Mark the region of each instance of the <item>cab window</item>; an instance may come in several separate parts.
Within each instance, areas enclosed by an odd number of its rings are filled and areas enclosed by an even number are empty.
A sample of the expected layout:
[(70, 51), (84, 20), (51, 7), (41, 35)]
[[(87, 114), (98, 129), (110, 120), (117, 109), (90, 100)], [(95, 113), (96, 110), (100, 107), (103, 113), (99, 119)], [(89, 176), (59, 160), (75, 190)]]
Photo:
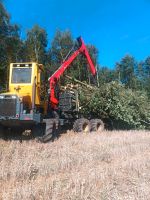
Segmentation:
[(20, 67), (22, 68), (12, 68), (12, 78), (11, 83), (31, 83), (31, 76), (32, 68), (26, 68)]

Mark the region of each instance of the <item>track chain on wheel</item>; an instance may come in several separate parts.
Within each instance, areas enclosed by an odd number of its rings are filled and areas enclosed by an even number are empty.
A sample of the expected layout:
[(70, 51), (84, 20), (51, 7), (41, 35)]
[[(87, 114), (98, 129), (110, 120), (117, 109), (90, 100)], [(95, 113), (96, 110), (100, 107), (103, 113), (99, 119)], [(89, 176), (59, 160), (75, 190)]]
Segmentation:
[(38, 138), (38, 141), (45, 143), (49, 141), (53, 141), (57, 136), (59, 127), (59, 120), (57, 119), (45, 119), (43, 120), (45, 124), (45, 134), (41, 137)]
[(90, 120), (91, 131), (102, 132), (104, 129), (104, 124), (102, 120), (98, 119), (94, 119)]
[(81, 119), (77, 119), (74, 124), (73, 126), (73, 130), (76, 132), (81, 132), (86, 133), (90, 132), (90, 124), (89, 120), (84, 118), (79, 118)]

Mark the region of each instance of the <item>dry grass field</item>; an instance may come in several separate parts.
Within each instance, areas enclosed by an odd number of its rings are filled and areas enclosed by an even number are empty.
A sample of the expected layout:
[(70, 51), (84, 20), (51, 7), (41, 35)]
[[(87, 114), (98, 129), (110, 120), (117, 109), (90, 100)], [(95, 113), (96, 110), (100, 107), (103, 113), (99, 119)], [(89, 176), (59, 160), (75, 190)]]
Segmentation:
[(132, 131), (124, 132), (115, 131), (111, 132), (105, 132), (100, 134), (94, 133), (87, 135), (77, 134), (70, 132), (61, 136), (58, 140), (52, 143), (44, 144), (36, 143), (36, 141), (24, 141), (21, 143), (18, 141), (0, 141), (0, 199), (5, 200), (150, 200), (150, 132), (138, 131)]

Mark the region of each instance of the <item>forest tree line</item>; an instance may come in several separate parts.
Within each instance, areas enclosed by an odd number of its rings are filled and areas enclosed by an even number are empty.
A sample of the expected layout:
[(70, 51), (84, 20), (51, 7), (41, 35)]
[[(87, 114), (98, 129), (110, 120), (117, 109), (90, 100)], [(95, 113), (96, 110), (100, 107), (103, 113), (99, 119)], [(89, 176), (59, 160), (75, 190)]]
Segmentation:
[[(150, 95), (150, 56), (143, 61), (139, 62), (131, 55), (124, 56), (120, 61), (116, 63), (112, 70), (109, 66), (100, 66), (98, 60), (99, 55), (98, 50), (94, 45), (89, 44), (87, 46), (94, 63), (97, 68), (98, 78), (100, 89), (89, 105), (93, 112), (97, 113), (96, 117), (103, 116), (105, 119), (109, 118), (113, 123), (116, 121), (120, 123), (125, 122), (130, 128), (145, 127), (149, 127), (150, 115), (150, 105), (149, 101)], [(9, 64), (13, 62), (35, 62), (42, 63), (47, 71), (49, 77), (60, 66), (74, 45), (74, 38), (73, 38), (70, 30), (63, 31), (57, 30), (50, 44), (49, 45), (47, 31), (38, 25), (33, 26), (32, 29), (27, 31), (26, 35), (26, 39), (23, 40), (20, 36), (21, 28), (16, 24), (12, 24), (10, 21), (10, 16), (1, 0), (0, 2), (0, 89), (4, 88), (7, 85), (9, 69)], [(73, 63), (67, 73), (72, 77), (84, 82), (91, 83), (91, 76), (87, 66), (87, 62), (83, 56), (79, 55)]]
[[(5, 84), (6, 82), (7, 71), (11, 62), (36, 62), (41, 63), (52, 73), (59, 67), (74, 44), (74, 39), (72, 35), (70, 30), (64, 31), (57, 30), (48, 49), (48, 38), (46, 30), (36, 25), (30, 30), (27, 31), (26, 39), (22, 40), (20, 36), (20, 29), (19, 25), (10, 23), (10, 16), (4, 6), (2, 2), (0, 4), (0, 80), (1, 84)], [(117, 81), (123, 83), (127, 88), (131, 88), (134, 90), (145, 90), (150, 95), (150, 57), (148, 57), (143, 61), (137, 62), (133, 56), (129, 55), (124, 56), (120, 61), (116, 63), (113, 69), (108, 66), (100, 66), (98, 62), (98, 49), (93, 45), (87, 45), (90, 53), (93, 59), (95, 66), (97, 66), (99, 75), (99, 83), (102, 84), (107, 83), (113, 81)], [(82, 81), (86, 81), (89, 80), (89, 74), (86, 62), (84, 59), (79, 56), (74, 62), (71, 68), (70, 73), (78, 79)]]

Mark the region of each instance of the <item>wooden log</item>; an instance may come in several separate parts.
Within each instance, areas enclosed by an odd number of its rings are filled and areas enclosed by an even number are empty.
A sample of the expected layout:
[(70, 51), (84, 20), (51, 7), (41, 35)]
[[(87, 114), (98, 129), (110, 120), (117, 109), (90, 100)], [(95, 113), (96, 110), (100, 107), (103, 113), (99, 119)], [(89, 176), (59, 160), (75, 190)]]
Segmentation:
[(94, 88), (94, 87), (86, 83), (80, 81), (67, 75), (65, 75), (66, 78), (81, 85), (87, 87), (89, 89), (93, 90)]

